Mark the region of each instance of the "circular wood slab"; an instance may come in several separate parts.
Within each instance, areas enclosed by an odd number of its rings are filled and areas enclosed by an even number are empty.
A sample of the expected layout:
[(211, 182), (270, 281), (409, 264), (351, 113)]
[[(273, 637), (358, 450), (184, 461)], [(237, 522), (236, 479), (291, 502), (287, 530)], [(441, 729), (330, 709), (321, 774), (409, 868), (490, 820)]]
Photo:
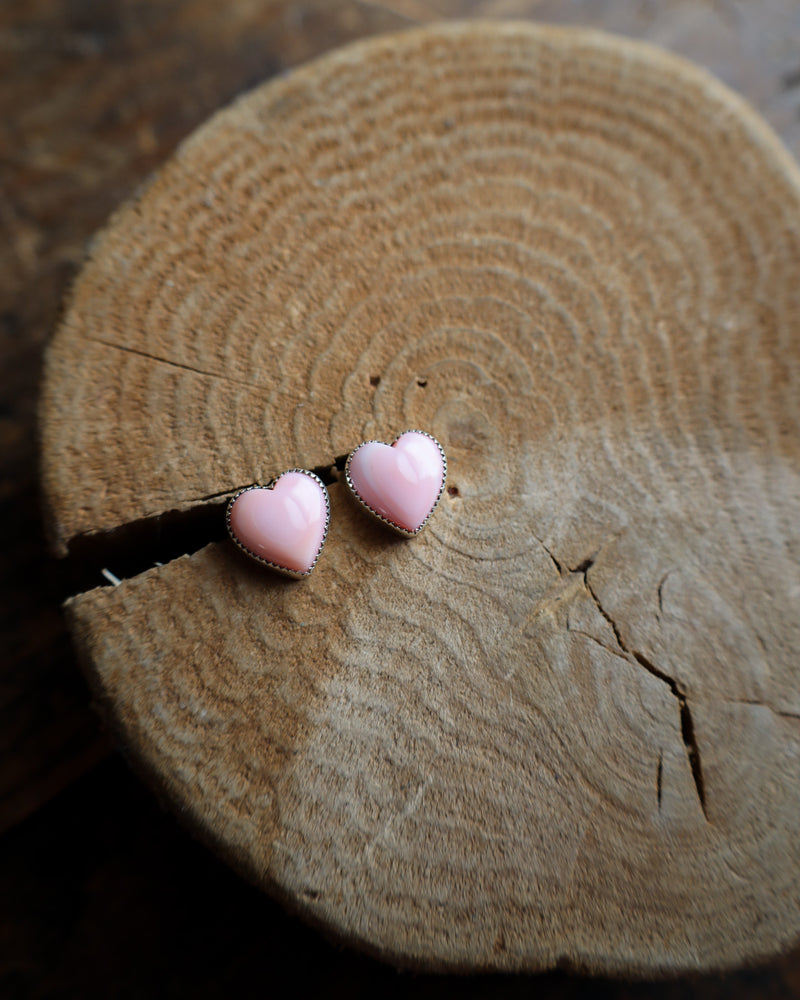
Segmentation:
[(800, 187), (797, 167), (751, 110), (703, 72), (649, 47), (586, 32), (514, 24), (445, 25), (354, 45), (254, 91), (203, 126), (97, 240), (49, 352), (42, 407), (44, 485), (54, 547), (165, 511), (188, 509), (294, 466), (327, 467), (366, 437), (386, 439), (411, 426), (431, 431), (447, 449), (450, 489), (424, 534), (400, 541), (366, 519), (335, 482), (328, 544), (312, 578), (292, 584), (246, 561), (224, 542), (68, 602), (73, 633), (125, 747), (183, 818), (237, 868), (333, 935), (403, 965), (449, 969), (544, 969), (559, 963), (592, 971), (645, 972), (726, 967), (786, 948), (800, 934), (800, 433)]

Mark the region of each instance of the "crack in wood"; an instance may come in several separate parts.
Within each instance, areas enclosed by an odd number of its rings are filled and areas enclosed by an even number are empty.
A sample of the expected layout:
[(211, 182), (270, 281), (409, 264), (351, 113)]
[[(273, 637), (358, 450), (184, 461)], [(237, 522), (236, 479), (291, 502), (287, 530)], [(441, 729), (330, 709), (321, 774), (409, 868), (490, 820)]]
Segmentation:
[[(586, 558), (573, 568), (566, 567), (566, 573), (582, 577), (584, 586), (601, 615), (611, 628), (620, 651), (618, 654), (589, 633), (566, 626), (568, 630), (584, 636), (614, 655), (621, 655), (629, 661), (633, 660), (668, 687), (678, 704), (681, 735), (699, 802), (705, 820), (709, 822), (707, 810), (705, 783), (701, 758), (692, 715), (685, 692), (675, 680), (657, 667), (641, 652), (631, 649), (624, 640), (617, 624), (602, 605), (597, 594), (589, 582), (588, 573), (595, 564), (602, 547), (594, 555)], [(565, 576), (563, 565), (539, 536), (534, 536), (553, 564), (560, 576)], [(657, 773), (657, 797), (660, 810), (662, 790), (663, 750), (659, 758)], [(671, 570), (661, 578), (658, 589), (659, 609), (663, 607), (661, 589)]]
[(599, 612), (611, 627), (619, 647), (649, 673), (668, 686), (672, 694), (678, 702), (681, 734), (699, 802), (704, 818), (708, 821), (705, 786), (702, 763), (693, 720), (686, 694), (675, 680), (654, 665), (644, 654), (632, 649), (626, 644), (616, 623), (602, 605), (588, 578), (588, 570), (583, 573), (584, 584)]
[(539, 536), (534, 534), (533, 536), (550, 559), (560, 577), (563, 573), (562, 565), (550, 549)]
[(762, 700), (754, 699), (727, 699), (725, 704), (732, 704), (763, 708), (775, 715), (779, 717), (796, 720), (800, 720), (800, 711), (795, 711), (778, 708), (771, 704)]
[(656, 780), (657, 800), (659, 811), (661, 810), (662, 802), (662, 790), (663, 768), (663, 750), (660, 750), (657, 768)]
[[(194, 553), (209, 544), (226, 539), (225, 510), (229, 499), (242, 488), (257, 484), (249, 483), (222, 491), (190, 499), (190, 506), (143, 517), (106, 531), (78, 535), (69, 540), (67, 557), (58, 564), (58, 572), (61, 577), (59, 591), (64, 599), (99, 586), (115, 586), (154, 567)], [(336, 456), (330, 463), (310, 469), (327, 487), (338, 480), (337, 472), (343, 470), (348, 455)]]
[(205, 502), (184, 510), (175, 510), (129, 522), (108, 531), (79, 535), (70, 540), (66, 557), (57, 564), (60, 577), (60, 590), (64, 599), (100, 586), (112, 586), (139, 575), (153, 567), (193, 553), (213, 542), (223, 540), (227, 534), (224, 515), (227, 499), (216, 502)]
[(185, 363), (153, 354), (141, 349), (119, 344), (99, 338), (90, 338), (90, 342), (107, 348), (129, 354), (170, 367), (185, 371), (203, 378), (217, 379), (235, 385), (250, 389), (259, 388), (259, 383), (236, 378), (228, 374), (201, 369)]
[(581, 635), (598, 646), (611, 655), (624, 660), (628, 663), (628, 657), (620, 650), (614, 649), (602, 642), (590, 633), (583, 630), (570, 627), (569, 621), (567, 623), (567, 631), (574, 635)]
[(659, 611), (659, 620), (664, 613), (663, 604), (663, 588), (667, 579), (672, 572), (670, 568), (662, 577), (659, 582), (657, 589), (657, 596)]

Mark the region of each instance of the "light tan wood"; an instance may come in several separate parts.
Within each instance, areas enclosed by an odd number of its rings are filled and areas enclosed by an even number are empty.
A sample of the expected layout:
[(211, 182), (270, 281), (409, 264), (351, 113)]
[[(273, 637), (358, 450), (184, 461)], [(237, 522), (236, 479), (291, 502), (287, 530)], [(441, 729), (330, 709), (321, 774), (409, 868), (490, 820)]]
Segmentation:
[(797, 168), (756, 115), (707, 75), (656, 50), (600, 35), (528, 25), (444, 25), (352, 46), (248, 95), (204, 126), (98, 239), (50, 351), (43, 397), (43, 475), (54, 545), (164, 511), (187, 509), (293, 466), (328, 466), (362, 439), (422, 426), (448, 451), (450, 489), (424, 535), (406, 543), (364, 519), (334, 483), (330, 537), (314, 576), (298, 585), (274, 578), (221, 543), (69, 602), (71, 625), (96, 689), (129, 753), (186, 821), (243, 872), (334, 935), (400, 964), (437, 968), (545, 969), (556, 965), (623, 973), (727, 967), (781, 950), (800, 932), (799, 458), (800, 186)]

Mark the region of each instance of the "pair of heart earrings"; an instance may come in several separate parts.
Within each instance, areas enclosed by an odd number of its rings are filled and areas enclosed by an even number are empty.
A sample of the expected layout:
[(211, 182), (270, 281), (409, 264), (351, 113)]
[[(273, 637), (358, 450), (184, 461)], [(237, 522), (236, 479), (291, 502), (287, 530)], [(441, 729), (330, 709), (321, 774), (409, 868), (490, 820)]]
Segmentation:
[[(330, 518), (330, 501), (326, 487), (317, 475), (305, 469), (293, 469), (283, 473), (266, 486), (255, 485), (241, 490), (232, 497), (227, 508), (226, 521), (229, 534), (238, 547), (248, 555), (271, 568), (296, 579), (308, 576), (315, 567), (326, 539)], [(412, 429), (401, 434), (389, 445), (376, 441), (364, 441), (348, 457), (345, 467), (345, 481), (350, 492), (368, 513), (405, 537), (413, 537), (421, 531), (438, 504), (444, 489), (446, 476), (446, 456), (439, 442), (427, 432)]]

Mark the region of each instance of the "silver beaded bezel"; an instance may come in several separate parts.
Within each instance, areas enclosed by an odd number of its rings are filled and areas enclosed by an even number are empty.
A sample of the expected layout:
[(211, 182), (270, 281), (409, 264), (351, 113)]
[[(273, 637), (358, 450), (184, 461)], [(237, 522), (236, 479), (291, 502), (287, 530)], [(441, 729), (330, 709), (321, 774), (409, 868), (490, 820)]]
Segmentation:
[(437, 507), (445, 489), (447, 477), (447, 459), (443, 448), (439, 441), (428, 432), (417, 429), (410, 429), (402, 432), (396, 436), (389, 446), (393, 447), (404, 435), (411, 433), (423, 435), (432, 441), (439, 450), (443, 463), (442, 481), (437, 495), (428, 513), (423, 521), (415, 531), (410, 531), (402, 527), (378, 512), (361, 497), (352, 481), (350, 474), (350, 465), (355, 454), (364, 446), (371, 443), (386, 444), (386, 442), (373, 439), (361, 442), (349, 455), (344, 468), (345, 482), (350, 493), (365, 511), (371, 516), (405, 538), (412, 538), (417, 536), (427, 524)]
[[(306, 469), (294, 468), (286, 470), (271, 480), (266, 485), (256, 484), (245, 487), (234, 494), (229, 500), (226, 511), (226, 525), (229, 536), (236, 546), (249, 557), (263, 565), (283, 575), (296, 580), (304, 579), (312, 573), (319, 559), (326, 540), (330, 523), (331, 509), (329, 494), (326, 486), (316, 474)], [(252, 490), (268, 489), (272, 490), (282, 477), (291, 473), (300, 473), (315, 481), (322, 489), (326, 507), (325, 525), (323, 535), (312, 564), (309, 569), (303, 572), (296, 571), (268, 560), (254, 552), (242, 543), (236, 536), (232, 529), (230, 521), (233, 504), (243, 494)]]

